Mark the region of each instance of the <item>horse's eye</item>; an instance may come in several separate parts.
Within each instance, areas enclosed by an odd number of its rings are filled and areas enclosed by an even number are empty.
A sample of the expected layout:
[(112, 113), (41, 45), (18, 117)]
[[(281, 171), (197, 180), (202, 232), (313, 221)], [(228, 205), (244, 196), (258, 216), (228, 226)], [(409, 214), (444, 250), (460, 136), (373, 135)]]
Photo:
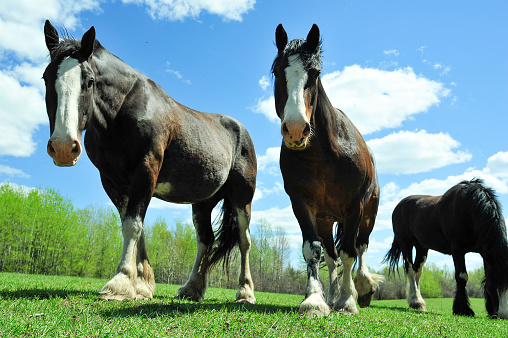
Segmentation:
[(92, 77), (91, 80), (90, 78), (87, 85), (89, 89), (90, 88), (92, 87), (94, 83), (94, 79)]

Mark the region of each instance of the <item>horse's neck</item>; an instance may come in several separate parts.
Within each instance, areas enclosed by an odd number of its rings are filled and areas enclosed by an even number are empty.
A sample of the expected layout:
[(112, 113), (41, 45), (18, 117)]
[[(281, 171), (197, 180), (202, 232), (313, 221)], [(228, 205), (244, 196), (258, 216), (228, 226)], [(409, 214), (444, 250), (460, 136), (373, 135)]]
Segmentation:
[(320, 78), (318, 81), (318, 95), (317, 102), (313, 118), (314, 118), (313, 125), (317, 140), (317, 145), (325, 150), (330, 150), (335, 151), (338, 145), (337, 142), (337, 123), (339, 123), (337, 114), (326, 93), (323, 87)]
[(96, 69), (96, 88), (100, 88), (95, 92), (94, 99), (96, 108), (95, 113), (98, 120), (103, 124), (113, 120), (120, 110), (123, 105), (125, 100), (138, 80), (142, 75), (140, 74), (122, 61), (104, 49), (97, 56), (93, 56)]
[(321, 80), (318, 80), (318, 97), (316, 106), (316, 110), (314, 114), (314, 127), (317, 138), (317, 143), (323, 152), (332, 153), (339, 157), (348, 157), (355, 156), (355, 152), (361, 147), (359, 139), (361, 139), (360, 133), (346, 115), (341, 111), (335, 108), (330, 101), (322, 85)]

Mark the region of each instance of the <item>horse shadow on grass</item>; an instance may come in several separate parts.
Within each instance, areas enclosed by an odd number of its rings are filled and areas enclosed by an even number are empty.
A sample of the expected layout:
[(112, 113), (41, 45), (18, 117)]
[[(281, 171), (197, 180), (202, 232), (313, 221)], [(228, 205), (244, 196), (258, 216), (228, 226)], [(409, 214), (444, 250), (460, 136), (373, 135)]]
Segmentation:
[(368, 307), (376, 309), (394, 311), (394, 312), (409, 313), (416, 314), (424, 316), (432, 315), (433, 316), (442, 316), (442, 314), (431, 311), (425, 311), (413, 309), (408, 307), (388, 306), (380, 306), (372, 304)]
[(53, 299), (57, 298), (64, 299), (72, 297), (89, 298), (93, 298), (97, 296), (97, 292), (89, 291), (81, 291), (69, 290), (55, 289), (37, 288), (35, 289), (23, 289), (7, 291), (0, 291), (0, 299), (29, 299), (38, 300)]
[(269, 304), (242, 304), (230, 301), (222, 302), (214, 302), (214, 298), (199, 302), (193, 302), (171, 298), (165, 298), (153, 302), (149, 301), (141, 303), (132, 303), (132, 306), (127, 307), (110, 309), (102, 311), (101, 314), (106, 317), (135, 317), (142, 316), (148, 318), (155, 318), (165, 316), (176, 317), (203, 311), (217, 311), (263, 313), (267, 314), (274, 313), (298, 313), (298, 306), (273, 305)]

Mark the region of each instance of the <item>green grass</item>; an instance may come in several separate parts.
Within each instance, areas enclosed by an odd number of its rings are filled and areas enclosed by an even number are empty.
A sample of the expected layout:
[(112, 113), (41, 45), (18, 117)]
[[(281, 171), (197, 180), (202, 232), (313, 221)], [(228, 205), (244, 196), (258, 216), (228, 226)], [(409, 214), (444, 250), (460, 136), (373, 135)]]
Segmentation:
[(487, 319), (482, 299), (472, 299), (472, 307), (478, 315), (474, 318), (467, 318), (451, 315), (452, 299), (426, 299), (428, 312), (424, 313), (408, 309), (406, 300), (374, 301), (370, 308), (360, 309), (359, 315), (344, 315), (336, 313), (320, 318), (308, 318), (298, 315), (298, 307), (303, 298), (302, 296), (256, 292), (257, 305), (242, 305), (234, 303), (236, 290), (208, 289), (204, 301), (197, 303), (172, 299), (179, 286), (158, 284), (154, 299), (149, 301), (108, 302), (99, 300), (98, 291), (108, 280), (54, 276), (46, 276), (0, 273), (0, 337), (158, 337), (357, 337), (373, 336), (380, 337), (508, 337), (508, 321)]

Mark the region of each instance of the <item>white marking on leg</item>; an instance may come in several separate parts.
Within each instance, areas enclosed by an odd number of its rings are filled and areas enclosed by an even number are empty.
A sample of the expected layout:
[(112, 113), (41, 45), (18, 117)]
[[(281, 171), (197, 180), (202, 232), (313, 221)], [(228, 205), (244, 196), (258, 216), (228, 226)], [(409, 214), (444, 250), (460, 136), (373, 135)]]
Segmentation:
[(121, 260), (119, 267), (123, 272), (130, 276), (136, 272), (137, 272), (136, 263), (136, 248), (137, 242), (141, 234), (143, 226), (141, 218), (138, 216), (133, 217), (126, 217), (122, 224), (122, 231), (124, 242), (123, 246), (123, 250)]
[(79, 61), (71, 57), (67, 57), (60, 63), (57, 73), (57, 78), (55, 82), (55, 87), (57, 94), (57, 110), (55, 120), (55, 127), (51, 138), (74, 139), (78, 139), (77, 135), (79, 119), (79, 99), (81, 91), (81, 71)]
[[(411, 265), (410, 264), (407, 275), (408, 277), (408, 284), (407, 299), (408, 303), (411, 308), (421, 309), (425, 311), (426, 310), (425, 306), (425, 302), (420, 292), (419, 282), (419, 278), (416, 277), (417, 273), (416, 274)], [(423, 268), (420, 268), (419, 271), (421, 277), (421, 272)]]
[(337, 272), (338, 262), (334, 259), (331, 258), (325, 250), (324, 255), (326, 264), (328, 268), (329, 274), (329, 290), (328, 294), (327, 303), (332, 306), (336, 300), (339, 295), (339, 287), (338, 282), (339, 284)]
[(500, 296), (499, 303), (499, 309), (498, 314), (499, 318), (504, 319), (508, 319), (508, 291), (504, 291)]
[(304, 100), (304, 88), (308, 80), (308, 76), (301, 59), (298, 55), (293, 55), (288, 58), (289, 66), (285, 68), (285, 74), (286, 74), (288, 98), (284, 110), (284, 122), (299, 122), (303, 119), (305, 122), (309, 122), (306, 116), (306, 106)]
[[(308, 282), (306, 295), (306, 299), (301, 304), (299, 309), (300, 313), (305, 314), (309, 316), (314, 315), (328, 315), (330, 311), (329, 307), (326, 303), (323, 296), (323, 291), (319, 280), (319, 276), (314, 276), (312, 271), (318, 271), (318, 268), (321, 244), (318, 240), (311, 243), (309, 241), (305, 241), (303, 247), (303, 254), (307, 264), (308, 278)], [(317, 248), (319, 248), (319, 252), (315, 252)]]
[(352, 278), (352, 267), (354, 263), (354, 258), (349, 256), (346, 252), (340, 251), (340, 257), (343, 264), (343, 271), (342, 282), (340, 288), (340, 294), (339, 298), (334, 306), (334, 308), (340, 312), (351, 314), (355, 314), (359, 312), (356, 305), (357, 294)]
[(249, 228), (250, 219), (245, 209), (236, 209), (238, 223), (240, 231), (240, 243), (241, 263), (239, 281), (239, 285), (236, 296), (237, 302), (245, 303), (246, 302), (254, 304), (256, 301), (253, 290), (255, 290), (250, 271), (249, 258), (251, 243)]

